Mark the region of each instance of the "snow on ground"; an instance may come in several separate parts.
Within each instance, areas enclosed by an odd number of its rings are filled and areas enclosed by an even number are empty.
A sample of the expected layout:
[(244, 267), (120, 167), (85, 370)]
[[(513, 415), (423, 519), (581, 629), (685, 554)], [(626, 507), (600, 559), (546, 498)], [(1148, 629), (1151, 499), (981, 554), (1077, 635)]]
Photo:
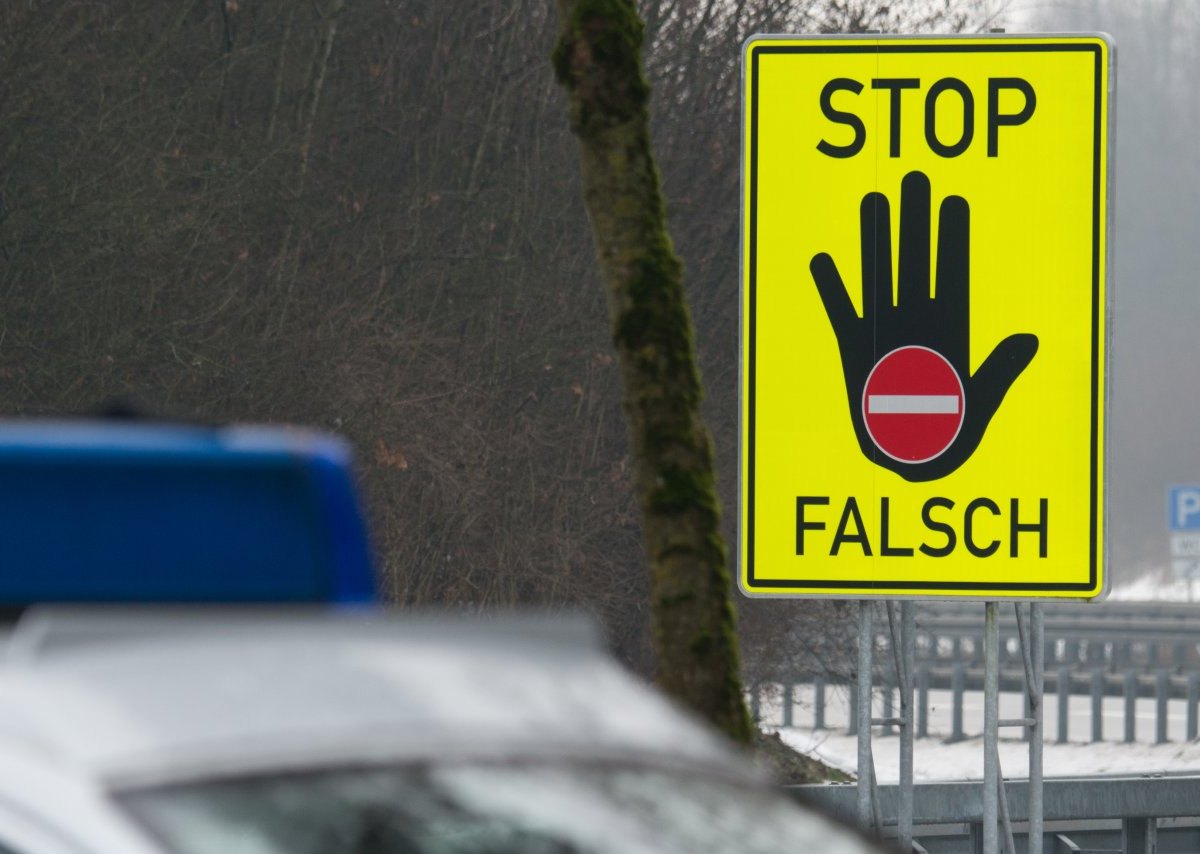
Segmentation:
[[(1043, 774), (1048, 777), (1095, 775), (1099, 774), (1140, 775), (1200, 773), (1200, 744), (1195, 742), (1160, 745), (1104, 742), (1100, 743), (1043, 744)], [(919, 781), (982, 779), (983, 743), (980, 736), (949, 745), (936, 737), (914, 740), (914, 777)], [(782, 728), (777, 730), (783, 740), (793, 748), (853, 775), (857, 768), (857, 738), (846, 735), (844, 730), (815, 731), (801, 728)], [(899, 738), (875, 735), (872, 742), (877, 778), (880, 783), (897, 783), (899, 767)], [(1028, 777), (1028, 745), (1020, 740), (1001, 739), (999, 746), (1001, 768), (1007, 780)]]
[[(1186, 741), (1186, 704), (1176, 699), (1168, 703), (1167, 744), (1155, 745), (1156, 711), (1153, 698), (1139, 698), (1135, 710), (1135, 742), (1124, 744), (1124, 701), (1118, 697), (1105, 698), (1102, 709), (1104, 742), (1091, 742), (1091, 713), (1089, 697), (1073, 697), (1068, 708), (1067, 743), (1057, 743), (1057, 696), (1046, 695), (1044, 713), (1043, 769), (1046, 776), (1111, 774), (1132, 775), (1174, 773), (1200, 773), (1200, 743)], [(963, 705), (963, 727), (967, 739), (954, 743), (946, 743), (952, 728), (952, 694), (947, 691), (930, 691), (927, 724), (930, 737), (914, 740), (914, 776), (919, 780), (981, 779), (982, 775), (983, 693), (966, 692)], [(814, 730), (813, 696), (810, 686), (796, 686), (791, 727), (783, 727), (778, 693), (762, 704), (763, 723), (794, 748), (853, 775), (857, 767), (857, 737), (848, 735), (849, 704), (846, 690), (837, 689), (827, 692), (825, 721), (828, 729)], [(1015, 728), (1000, 730), (1001, 767), (1009, 779), (1028, 776), (1028, 747)], [(872, 743), (879, 782), (898, 781), (899, 741), (897, 735), (883, 735), (878, 727)], [(1000, 718), (1015, 718), (1023, 715), (1022, 696), (1004, 691), (1000, 696)], [(877, 696), (873, 717), (885, 715)]]
[(1200, 581), (1168, 578), (1158, 573), (1144, 575), (1132, 582), (1113, 587), (1108, 596), (1108, 600), (1125, 601), (1175, 602), (1200, 602)]

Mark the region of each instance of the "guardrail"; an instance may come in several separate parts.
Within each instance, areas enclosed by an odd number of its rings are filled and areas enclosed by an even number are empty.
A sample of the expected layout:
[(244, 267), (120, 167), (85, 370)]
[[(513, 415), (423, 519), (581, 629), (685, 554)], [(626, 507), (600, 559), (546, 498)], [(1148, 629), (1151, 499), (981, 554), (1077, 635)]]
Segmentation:
[[(1133, 853), (1200, 850), (1200, 776), (1128, 776), (1124, 777), (1052, 778), (1044, 780), (1043, 803), (1044, 807), (1043, 850), (1047, 852), (1100, 851)], [(981, 781), (920, 784), (914, 787), (913, 815), (914, 833), (913, 851), (934, 854), (982, 850), (983, 798)], [(856, 786), (850, 783), (785, 787), (792, 796), (852, 823), (856, 815)], [(1017, 854), (1026, 850), (1028, 831), (1028, 783), (1020, 780), (1005, 783)], [(896, 829), (898, 786), (882, 784), (878, 791), (885, 836)]]
[[(1180, 677), (1163, 668), (1149, 675), (1133, 669), (1117, 675), (1102, 668), (1082, 673), (1063, 666), (1045, 673), (1045, 695), (1055, 697), (1056, 738), (1059, 743), (1067, 743), (1072, 697), (1086, 696), (1089, 701), (1091, 742), (1104, 741), (1104, 697), (1123, 698), (1123, 716), (1122, 740), (1132, 744), (1136, 737), (1137, 699), (1154, 699), (1155, 743), (1169, 742), (1168, 720), (1171, 700), (1182, 700), (1185, 705), (1185, 740), (1192, 741), (1200, 735), (1200, 670)], [(917, 738), (929, 737), (930, 690), (951, 691), (951, 729), (947, 740), (956, 741), (966, 738), (963, 713), (966, 692), (983, 690), (984, 669), (968, 667), (960, 663), (940, 667), (924, 663), (917, 667), (915, 707)], [(856, 708), (857, 686), (855, 682), (839, 683), (816, 678), (783, 685), (755, 686), (750, 695), (751, 709), (756, 720), (763, 720), (762, 700), (765, 693), (780, 697), (780, 726), (795, 726), (795, 690), (798, 684), (810, 684), (813, 728), (826, 729), (827, 694), (831, 690), (846, 690), (850, 697), (850, 708)], [(874, 679), (882, 698), (883, 718), (892, 718), (896, 686), (886, 678), (886, 673)], [(999, 675), (1000, 692), (1024, 692), (1023, 671), (1002, 670)], [(855, 717), (850, 715), (847, 733), (853, 736), (857, 731)], [(1051, 733), (1047, 719), (1047, 737)]]
[[(1108, 738), (1135, 741), (1138, 699), (1153, 698), (1155, 743), (1168, 742), (1169, 703), (1186, 703), (1186, 727), (1183, 738), (1197, 739), (1200, 698), (1200, 605), (1176, 603), (1108, 602), (1098, 604), (1045, 602), (1043, 608), (1046, 669), (1045, 690), (1050, 703), (1056, 703), (1055, 714), (1047, 716), (1047, 736), (1057, 722), (1057, 740), (1065, 743), (1073, 698), (1087, 697), (1091, 716), (1091, 741), (1104, 740), (1105, 698), (1123, 698), (1121, 734), (1107, 733)], [(952, 722), (950, 740), (967, 737), (962, 728), (964, 692), (982, 690), (983, 606), (974, 602), (921, 603), (917, 616), (917, 737), (928, 736), (929, 690), (952, 691)], [(1000, 690), (1023, 693), (1023, 669), (1015, 618), (1006, 608), (999, 611)], [(818, 672), (794, 675), (794, 685), (812, 684), (816, 728), (825, 728), (824, 691), (835, 684)], [(894, 675), (885, 665), (873, 681), (882, 688), (883, 718), (892, 718)], [(891, 637), (880, 631), (875, 640), (881, 651), (887, 649)], [(792, 725), (792, 708), (786, 703), (782, 711), (783, 725)], [(842, 682), (854, 702), (855, 685)], [(750, 697), (758, 717), (758, 691)], [(878, 659), (886, 662), (890, 656), (883, 652)], [(853, 684), (853, 675), (841, 677)]]
[[(1200, 669), (1200, 605), (1171, 603), (1109, 602), (1094, 604), (1042, 602), (1044, 618), (1045, 660), (1048, 666), (1107, 666), (1116, 671), (1136, 667), (1150, 671), (1164, 666), (1179, 669)], [(917, 657), (928, 661), (982, 662), (983, 619), (980, 605), (953, 603), (922, 604), (917, 613)], [(1001, 662), (1020, 662), (1014, 616), (1001, 608), (999, 622)], [(879, 642), (886, 645), (887, 637), (880, 635)]]

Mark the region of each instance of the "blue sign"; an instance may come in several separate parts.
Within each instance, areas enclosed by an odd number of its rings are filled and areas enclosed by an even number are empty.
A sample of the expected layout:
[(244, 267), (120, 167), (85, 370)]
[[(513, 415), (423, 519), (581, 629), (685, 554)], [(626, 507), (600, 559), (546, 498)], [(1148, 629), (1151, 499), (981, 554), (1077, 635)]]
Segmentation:
[(1168, 529), (1173, 532), (1200, 531), (1200, 485), (1179, 485), (1168, 487)]

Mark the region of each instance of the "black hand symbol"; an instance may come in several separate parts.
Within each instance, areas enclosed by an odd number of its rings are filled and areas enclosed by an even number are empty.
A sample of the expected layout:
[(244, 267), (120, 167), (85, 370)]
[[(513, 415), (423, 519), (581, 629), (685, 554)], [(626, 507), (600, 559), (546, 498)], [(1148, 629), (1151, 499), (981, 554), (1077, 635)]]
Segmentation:
[[(936, 480), (954, 471), (972, 455), (1009, 388), (1034, 357), (1039, 343), (1033, 334), (1013, 334), (999, 343), (974, 375), (970, 375), (969, 246), (969, 205), (961, 196), (947, 196), (940, 208), (935, 297), (930, 294), (930, 254), (931, 198), (929, 179), (917, 170), (906, 175), (902, 183), (898, 298), (893, 306), (892, 289), (889, 202), (878, 191), (867, 194), (861, 203), (862, 318), (857, 315), (833, 259), (825, 252), (812, 257), (810, 269), (839, 345), (851, 417), (860, 447), (867, 458), (913, 482)], [(880, 451), (865, 422), (864, 389), (871, 371), (884, 356), (908, 345), (927, 348), (941, 355), (957, 374), (962, 387), (961, 424), (949, 445), (931, 459), (910, 462)]]

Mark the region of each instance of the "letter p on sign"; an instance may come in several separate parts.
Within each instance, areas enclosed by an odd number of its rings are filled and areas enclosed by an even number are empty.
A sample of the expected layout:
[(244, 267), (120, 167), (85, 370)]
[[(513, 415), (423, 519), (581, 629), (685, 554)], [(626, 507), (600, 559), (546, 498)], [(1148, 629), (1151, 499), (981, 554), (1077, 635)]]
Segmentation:
[(1169, 489), (1168, 523), (1170, 531), (1187, 531), (1200, 530), (1200, 485), (1190, 485), (1186, 486), (1174, 486)]

